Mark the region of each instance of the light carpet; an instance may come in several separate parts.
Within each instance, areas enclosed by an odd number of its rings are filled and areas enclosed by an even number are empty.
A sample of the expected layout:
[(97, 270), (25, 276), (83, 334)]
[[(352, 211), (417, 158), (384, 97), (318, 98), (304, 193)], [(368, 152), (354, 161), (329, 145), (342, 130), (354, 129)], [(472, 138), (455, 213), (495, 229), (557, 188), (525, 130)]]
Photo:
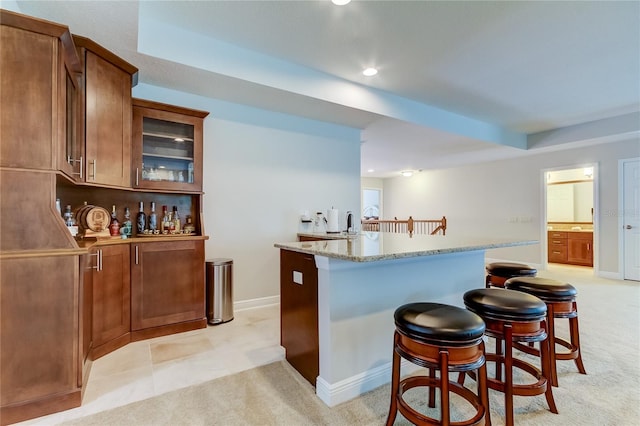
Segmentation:
[[(579, 292), (580, 328), (584, 362), (588, 375), (579, 374), (572, 360), (558, 362), (560, 386), (553, 391), (559, 414), (550, 413), (543, 395), (532, 397), (515, 397), (515, 425), (640, 425), (639, 291), (637, 283), (601, 279), (594, 283), (587, 279), (574, 284)], [(385, 423), (389, 405), (390, 385), (382, 386), (355, 399), (332, 408), (328, 407), (317, 398), (312, 387), (286, 362), (282, 361), (204, 383), (64, 423), (66, 425), (139, 425), (381, 425)], [(490, 390), (491, 417), (494, 425), (504, 424), (504, 402), (502, 394)], [(413, 388), (407, 398), (421, 411), (434, 414), (425, 406), (424, 393)], [(454, 420), (465, 415), (467, 407), (463, 401), (452, 398), (452, 416)], [(398, 413), (395, 425), (410, 424)], [(564, 320), (559, 323), (561, 334), (566, 328)], [(469, 379), (465, 385), (473, 388), (476, 384)]]

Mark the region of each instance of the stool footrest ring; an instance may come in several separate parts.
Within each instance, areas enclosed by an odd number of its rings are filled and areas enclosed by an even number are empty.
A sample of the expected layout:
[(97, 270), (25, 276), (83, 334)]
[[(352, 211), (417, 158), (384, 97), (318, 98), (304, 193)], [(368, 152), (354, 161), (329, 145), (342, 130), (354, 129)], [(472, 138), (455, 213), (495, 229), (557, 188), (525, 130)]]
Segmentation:
[[(440, 425), (440, 422), (426, 416), (412, 408), (403, 398), (403, 394), (410, 389), (417, 387), (439, 387), (441, 378), (432, 378), (425, 376), (413, 376), (400, 380), (397, 398), (398, 400), (398, 409), (402, 415), (408, 418), (414, 417), (425, 424), (434, 425)], [(453, 426), (468, 426), (485, 424), (484, 421), (486, 415), (485, 410), (480, 401), (478, 396), (468, 389), (454, 381), (449, 380), (449, 391), (454, 393), (460, 396), (472, 405), (476, 411), (476, 415), (470, 419), (463, 421), (449, 423)]]

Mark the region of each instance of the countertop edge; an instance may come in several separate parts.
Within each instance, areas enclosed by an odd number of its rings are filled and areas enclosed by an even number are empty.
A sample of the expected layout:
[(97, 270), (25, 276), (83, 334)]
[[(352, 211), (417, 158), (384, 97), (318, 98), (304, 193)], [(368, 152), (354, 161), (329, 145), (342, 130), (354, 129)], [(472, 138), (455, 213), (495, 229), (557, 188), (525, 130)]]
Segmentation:
[(291, 251), (337, 259), (355, 262), (370, 262), (386, 260), (406, 258), (438, 255), (501, 248), (538, 244), (539, 240), (524, 240), (520, 241), (514, 241), (473, 245), (448, 248), (421, 250), (409, 252), (379, 255), (363, 256), (347, 255), (329, 252), (306, 247), (299, 247), (300, 242), (288, 243), (274, 243), (274, 247)]

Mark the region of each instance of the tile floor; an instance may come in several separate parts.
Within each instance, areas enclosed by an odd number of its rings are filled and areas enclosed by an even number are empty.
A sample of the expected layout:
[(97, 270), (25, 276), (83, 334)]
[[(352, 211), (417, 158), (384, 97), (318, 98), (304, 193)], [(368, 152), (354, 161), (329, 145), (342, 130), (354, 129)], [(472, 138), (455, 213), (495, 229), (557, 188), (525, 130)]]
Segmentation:
[[(81, 407), (23, 422), (18, 425), (54, 425), (67, 420), (84, 416), (144, 399), (173, 390), (200, 383), (284, 359), (284, 349), (279, 345), (279, 304), (265, 307), (235, 312), (233, 321), (199, 330), (132, 343), (97, 360), (93, 364), (83, 403)], [(600, 282), (604, 280), (594, 276), (591, 268), (578, 267), (550, 264), (548, 270), (539, 272), (539, 276), (568, 281), (579, 280)]]
[(82, 406), (77, 408), (19, 423), (19, 425), (54, 425), (67, 420), (81, 417), (178, 389), (207, 381), (284, 359), (284, 350), (280, 345), (279, 304), (265, 307), (234, 312), (234, 319), (230, 322), (193, 331), (131, 343), (97, 360), (93, 363)]

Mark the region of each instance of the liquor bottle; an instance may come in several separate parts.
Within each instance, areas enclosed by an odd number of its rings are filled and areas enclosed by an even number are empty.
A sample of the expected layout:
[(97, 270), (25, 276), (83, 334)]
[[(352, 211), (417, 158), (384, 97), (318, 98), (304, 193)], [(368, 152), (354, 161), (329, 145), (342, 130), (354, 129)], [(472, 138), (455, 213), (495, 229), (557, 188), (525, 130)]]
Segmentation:
[(167, 216), (167, 221), (166, 225), (165, 225), (171, 235), (175, 233), (175, 223), (173, 220), (173, 213), (172, 211), (168, 211)]
[(177, 206), (173, 206), (173, 211), (172, 215), (173, 227), (176, 233), (179, 233), (181, 229), (181, 224), (177, 208)]
[(145, 230), (146, 226), (146, 216), (144, 212), (143, 206), (143, 202), (141, 200), (139, 203), (139, 211), (137, 214), (136, 220), (137, 226), (137, 234), (143, 234)]
[(183, 228), (184, 233), (191, 234), (195, 232), (195, 227), (192, 222), (192, 217), (191, 215), (187, 215), (186, 218), (186, 223)]
[(123, 230), (125, 235), (129, 238), (132, 236), (132, 223), (131, 218), (130, 211), (129, 207), (125, 207), (124, 220), (122, 225), (122, 229), (121, 232)]
[(157, 216), (155, 212), (155, 202), (151, 202), (150, 213), (148, 217), (148, 227), (151, 232), (155, 231), (158, 229), (157, 222)]
[(113, 236), (119, 236), (120, 234), (120, 224), (117, 218), (116, 213), (116, 207), (114, 204), (112, 207), (111, 219), (109, 227), (110, 235)]
[(61, 216), (64, 216), (62, 215), (61, 206), (61, 201), (58, 197), (58, 199), (56, 199), (56, 209)]
[(168, 212), (167, 208), (168, 209), (166, 205), (163, 205), (162, 210), (162, 214), (161, 229), (162, 233), (168, 232), (170, 226)]
[(66, 206), (63, 218), (64, 218), (65, 224), (73, 237), (77, 235), (78, 231), (78, 227), (70, 206), (71, 205), (66, 205)]

